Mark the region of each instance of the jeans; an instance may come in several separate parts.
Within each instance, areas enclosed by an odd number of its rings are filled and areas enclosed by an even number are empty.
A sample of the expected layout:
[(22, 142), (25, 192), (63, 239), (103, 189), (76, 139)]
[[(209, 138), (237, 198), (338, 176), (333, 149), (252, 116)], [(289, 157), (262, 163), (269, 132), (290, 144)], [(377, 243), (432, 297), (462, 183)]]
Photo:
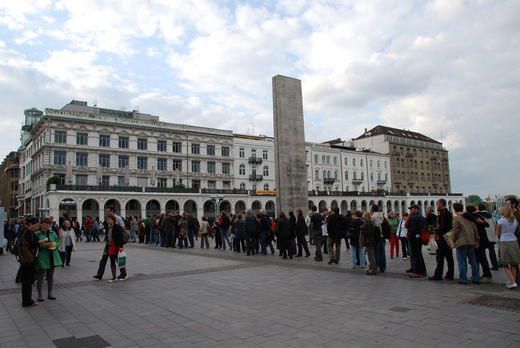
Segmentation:
[(377, 266), (379, 267), (379, 271), (381, 272), (385, 272), (386, 268), (386, 263), (385, 244), (385, 240), (383, 239), (384, 240), (375, 243), (374, 250), (375, 257)]
[(136, 236), (135, 229), (133, 226), (130, 231), (131, 235), (131, 240), (134, 242), (136, 242)]
[(267, 244), (267, 238), (266, 233), (265, 231), (261, 231), (260, 234), (260, 241), (261, 247), (261, 251), (265, 256), (267, 253), (267, 247), (266, 242)]
[(445, 258), (448, 266), (448, 269), (446, 274), (446, 278), (453, 279), (454, 275), (454, 265), (453, 254), (452, 250), (448, 245), (442, 235), (437, 242), (438, 247), (436, 256), (437, 266), (433, 277), (438, 279), (442, 279), (443, 275), (444, 267), (444, 260)]
[(409, 254), (410, 262), (411, 267), (410, 267), (413, 271), (415, 268), (415, 260), (412, 247), (412, 243), (409, 239), (408, 241), (408, 250)]
[(322, 260), (322, 252), (321, 247), (322, 247), (321, 243), (322, 237), (322, 230), (320, 229), (318, 230), (313, 230), (313, 239), (315, 243), (315, 258), (318, 260)]
[(488, 249), (489, 258), (491, 262), (492, 267), (494, 270), (498, 270), (499, 267), (495, 250), (495, 244), (497, 243), (490, 243), (490, 245)]
[(357, 255), (359, 252), (359, 259), (360, 267), (365, 267), (365, 260), (363, 247), (362, 247), (358, 245), (354, 246), (355, 245), (351, 245), (351, 267), (354, 269), (357, 263)]
[(225, 251), (226, 247), (226, 242), (230, 249), (232, 248), (232, 245), (230, 240), (227, 234), (227, 230), (222, 229), (220, 230), (221, 232), (222, 243), (222, 247)]
[(480, 282), (479, 268), (477, 262), (475, 253), (475, 249), (473, 245), (463, 245), (465, 246), (460, 246), (456, 248), (457, 259), (458, 263), (459, 273), (459, 277), (460, 281), (464, 283), (468, 283), (467, 274), (467, 270), (466, 259), (469, 259), (469, 264), (471, 265), (472, 273), (472, 280), (475, 284)]
[(188, 233), (188, 237), (190, 245), (190, 247), (194, 247), (194, 230), (193, 228), (189, 228)]
[(423, 245), (420, 239), (421, 238), (416, 238), (411, 241), (411, 255), (413, 255), (414, 265), (412, 268), (414, 273), (421, 274), (426, 274), (426, 269), (424, 259), (422, 253), (422, 247)]

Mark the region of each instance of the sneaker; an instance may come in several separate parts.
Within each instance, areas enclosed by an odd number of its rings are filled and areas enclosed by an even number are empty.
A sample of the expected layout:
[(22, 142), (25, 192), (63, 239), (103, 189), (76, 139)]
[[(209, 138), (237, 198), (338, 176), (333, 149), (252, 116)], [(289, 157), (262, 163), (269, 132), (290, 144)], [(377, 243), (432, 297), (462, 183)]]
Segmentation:
[(108, 283), (116, 282), (117, 281), (117, 277), (116, 279), (112, 279), (108, 280)]
[(128, 274), (126, 274), (122, 277), (120, 276), (119, 275), (118, 280), (123, 281), (127, 279), (128, 278)]
[(422, 276), (416, 273), (412, 273), (408, 276), (411, 278), (419, 278)]
[(481, 277), (481, 282), (484, 283), (490, 283), (492, 282), (492, 278), (490, 277)]
[(407, 257), (403, 257), (403, 260), (407, 260)]
[(93, 276), (93, 278), (95, 278), (97, 280), (101, 280), (102, 278), (97, 275)]
[(515, 283), (507, 285), (508, 290), (509, 289), (513, 289), (518, 287), (519, 286)]

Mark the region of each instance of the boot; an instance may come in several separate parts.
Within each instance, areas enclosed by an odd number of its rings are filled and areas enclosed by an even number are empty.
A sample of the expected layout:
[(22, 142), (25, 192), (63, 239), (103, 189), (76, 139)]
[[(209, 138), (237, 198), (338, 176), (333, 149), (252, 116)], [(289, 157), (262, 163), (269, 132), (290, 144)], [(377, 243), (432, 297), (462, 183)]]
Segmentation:
[(53, 293), (53, 283), (54, 283), (53, 279), (49, 279), (48, 282), (48, 299), (51, 300), (56, 300), (52, 293)]

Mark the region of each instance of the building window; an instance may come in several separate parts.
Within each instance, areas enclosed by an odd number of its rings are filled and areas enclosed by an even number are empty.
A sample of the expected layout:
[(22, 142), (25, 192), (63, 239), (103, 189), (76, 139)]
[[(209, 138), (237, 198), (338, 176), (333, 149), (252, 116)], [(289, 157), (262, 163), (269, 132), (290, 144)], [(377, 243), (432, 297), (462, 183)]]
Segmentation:
[(194, 154), (200, 154), (200, 144), (193, 144), (192, 142), (191, 147), (191, 153)]
[(163, 171), (167, 170), (167, 159), (165, 158), (158, 158), (157, 161), (157, 170), (159, 170)]
[(222, 174), (230, 174), (230, 163), (222, 163)]
[(331, 172), (329, 169), (327, 172), (327, 178), (331, 178)]
[(361, 172), (361, 180), (364, 180), (364, 172)]
[(75, 176), (75, 184), (78, 185), (87, 185), (88, 181), (88, 176), (86, 175), (79, 175), (79, 174)]
[(267, 150), (263, 150), (263, 160), (268, 160), (268, 152)]
[(147, 157), (137, 157), (137, 169), (146, 170), (147, 168)]
[(246, 188), (246, 184), (244, 183), (240, 183), (239, 188), (240, 186), (240, 190), (245, 190)]
[(370, 173), (370, 181), (373, 182), (374, 180), (374, 178), (373, 173)]
[(269, 184), (267, 183), (265, 184), (264, 185), (264, 189), (265, 191), (269, 191)]
[(173, 142), (173, 149), (172, 151), (176, 153), (178, 153), (182, 152), (182, 146), (180, 142)]
[(257, 187), (256, 184), (253, 184), (252, 186), (252, 190), (255, 191), (256, 191)]
[(327, 178), (327, 173), (324, 169), (323, 174), (323, 179)]
[(364, 164), (363, 159), (360, 159), (360, 165), (362, 168)]
[(137, 186), (140, 187), (147, 187), (148, 185), (148, 178), (146, 177), (137, 177)]
[(116, 185), (121, 186), (126, 186), (126, 185), (125, 181), (124, 176), (118, 176), (118, 184)]
[(180, 170), (178, 171), (182, 170), (182, 161), (180, 160), (173, 160), (173, 169), (174, 171), (176, 170)]
[(221, 150), (223, 158), (224, 157), (229, 157), (229, 147), (227, 146), (222, 146)]
[(77, 141), (77, 145), (87, 145), (88, 143), (88, 133), (82, 133), (78, 132), (77, 135), (76, 139)]
[(328, 166), (330, 163), (330, 156), (326, 156), (326, 162)]
[(353, 173), (353, 180), (357, 180), (357, 173), (355, 170)]
[(157, 187), (162, 188), (166, 188), (167, 186), (167, 178), (158, 178), (157, 183)]
[(333, 164), (336, 165), (337, 165), (337, 157), (333, 157)]
[(207, 173), (214, 174), (215, 172), (215, 162), (207, 162)]
[(239, 169), (239, 175), (245, 175), (245, 166), (244, 164), (240, 164)]
[(119, 147), (120, 148), (128, 148), (129, 146), (129, 138), (127, 137), (119, 137), (118, 143)]
[(370, 168), (374, 167), (373, 166), (373, 160), (371, 159), (369, 163), (370, 164)]
[(55, 151), (54, 154), (54, 165), (66, 165), (66, 152), (62, 151)]
[(200, 187), (200, 180), (192, 180), (192, 188), (197, 189), (201, 188)]
[(129, 161), (129, 156), (123, 155), (119, 155), (118, 158), (118, 167), (120, 168), (124, 168), (128, 167)]
[(108, 135), (99, 135), (99, 146), (102, 147), (109, 147), (110, 145), (110, 136)]
[(137, 148), (140, 150), (147, 150), (147, 139), (145, 138), (138, 138), (137, 144)]
[(192, 169), (191, 167), (192, 172), (200, 172), (200, 161), (192, 161)]
[(389, 174), (385, 173), (385, 181), (388, 181), (388, 175)]
[(381, 181), (381, 173), (378, 173), (378, 181)]
[(244, 148), (239, 148), (239, 156), (240, 158), (244, 158), (245, 156), (245, 152)]
[(65, 183), (65, 179), (66, 175), (61, 173), (54, 173), (53, 176), (55, 176), (59, 178), (59, 184), (64, 185)]
[(334, 179), (336, 179), (337, 181), (338, 177), (338, 173), (336, 170), (334, 173)]
[(66, 142), (66, 131), (55, 131), (55, 135), (54, 140), (55, 143), (60, 143), (65, 144)]
[(269, 170), (268, 166), (264, 166), (263, 169), (263, 175), (264, 177), (268, 177), (269, 175)]
[(252, 158), (256, 158), (256, 149), (251, 149), (251, 156)]
[(208, 180), (208, 189), (216, 189), (216, 181), (214, 180)]
[(207, 155), (214, 156), (215, 154), (215, 146), (213, 145), (207, 145)]
[(157, 151), (164, 152), (168, 151), (167, 150), (167, 142), (164, 140), (158, 140), (157, 143)]
[(319, 159), (319, 157), (316, 153), (314, 156), (314, 163), (317, 164)]
[(354, 157), (352, 160), (353, 166), (356, 166), (356, 160)]
[(85, 166), (85, 168), (88, 164), (88, 153), (76, 153), (76, 166)]
[(101, 186), (109, 186), (110, 184), (110, 176), (104, 175), (101, 178)]
[(349, 180), (349, 178), (348, 171), (345, 171), (345, 180)]
[(315, 179), (318, 180), (319, 178), (319, 170), (315, 170)]
[(108, 154), (99, 154), (99, 164), (101, 167), (108, 168), (110, 167), (110, 155)]
[(230, 189), (231, 189), (231, 182), (229, 181), (223, 181), (223, 189), (227, 190)]
[(322, 155), (322, 164), (325, 164), (326, 162), (326, 156), (324, 155)]

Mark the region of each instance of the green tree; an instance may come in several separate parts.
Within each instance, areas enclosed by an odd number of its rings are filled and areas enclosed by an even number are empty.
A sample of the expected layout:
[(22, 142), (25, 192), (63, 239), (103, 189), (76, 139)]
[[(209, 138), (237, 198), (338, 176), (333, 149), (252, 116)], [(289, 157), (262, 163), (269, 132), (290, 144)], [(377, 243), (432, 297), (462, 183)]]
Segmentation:
[(480, 196), (476, 195), (470, 195), (465, 199), (466, 205), (473, 205), (475, 206), (482, 202), (483, 202)]

